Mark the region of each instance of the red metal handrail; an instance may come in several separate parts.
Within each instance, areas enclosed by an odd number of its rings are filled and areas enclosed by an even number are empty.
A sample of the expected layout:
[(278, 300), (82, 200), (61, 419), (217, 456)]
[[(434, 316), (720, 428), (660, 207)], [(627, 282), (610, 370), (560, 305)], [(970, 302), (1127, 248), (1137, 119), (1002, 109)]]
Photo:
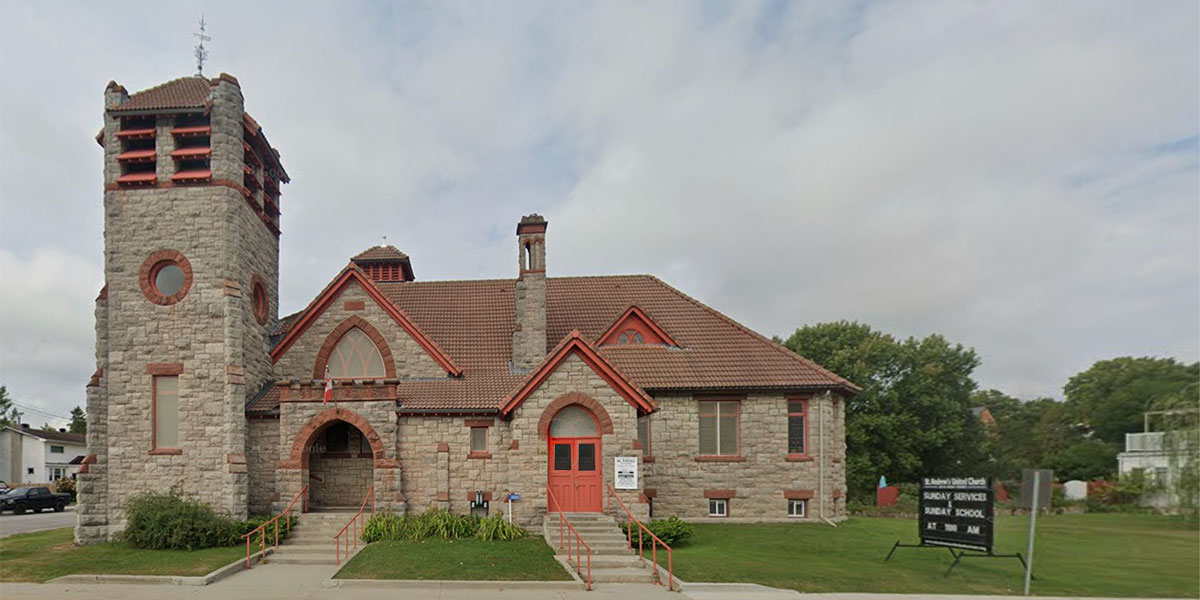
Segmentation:
[(250, 561), (250, 541), (255, 532), (260, 533), (260, 559), (265, 553), (265, 528), (274, 522), (274, 548), (278, 549), (279, 529), (278, 520), (282, 517), (288, 517), (285, 521), (286, 532), (290, 534), (290, 514), (294, 505), (297, 501), (301, 501), (301, 512), (307, 512), (307, 506), (306, 493), (309, 487), (306, 485), (297, 493), (282, 512), (264, 523), (254, 530), (242, 536), (246, 543), (246, 569), (251, 568)]
[(572, 552), (571, 537), (566, 537), (564, 529), (569, 530), (575, 539), (574, 549), (576, 573), (582, 577), (584, 575), (581, 570), (581, 548), (586, 551), (586, 588), (589, 592), (592, 588), (591, 551), (590, 547), (565, 517), (560, 505), (553, 495), (549, 485), (547, 485), (547, 512), (550, 508), (550, 502), (553, 501), (553, 506), (557, 508), (560, 523), (560, 538), (559, 549), (567, 549), (567, 561), (570, 562)]
[(345, 553), (348, 558), (350, 551), (351, 538), (353, 538), (353, 546), (357, 549), (357, 540), (362, 534), (366, 520), (362, 517), (369, 500), (370, 503), (372, 516), (375, 512), (374, 487), (370, 487), (358, 511), (350, 520), (333, 538), (335, 545), (335, 564), (340, 566), (341, 552), (341, 542), (338, 540), (357, 522), (358, 526), (351, 530), (352, 535), (347, 535), (345, 539), (346, 548)]
[(643, 547), (643, 533), (652, 539), (652, 561), (654, 565), (654, 572), (657, 577), (660, 569), (657, 560), (657, 545), (661, 544), (666, 549), (668, 558), (668, 589), (673, 591), (673, 549), (655, 535), (642, 523), (636, 518), (617, 494), (611, 485), (606, 485), (610, 496), (616, 499), (627, 515), (627, 523), (626, 534), (629, 538), (630, 547), (633, 545), (632, 524), (636, 523), (638, 527), (638, 556), (644, 563)]

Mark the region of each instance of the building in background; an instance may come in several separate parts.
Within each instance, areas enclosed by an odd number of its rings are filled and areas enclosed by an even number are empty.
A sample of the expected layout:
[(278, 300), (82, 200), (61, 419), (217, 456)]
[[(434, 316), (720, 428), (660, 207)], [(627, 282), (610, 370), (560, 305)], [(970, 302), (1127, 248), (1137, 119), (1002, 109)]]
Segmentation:
[(1180, 502), (1178, 487), (1185, 469), (1194, 468), (1198, 449), (1197, 432), (1194, 426), (1155, 431), (1155, 418), (1161, 423), (1174, 421), (1188, 423), (1187, 419), (1171, 419), (1171, 417), (1190, 416), (1194, 417), (1200, 411), (1192, 410), (1151, 411), (1144, 414), (1144, 432), (1126, 434), (1125, 451), (1118, 454), (1119, 475), (1123, 478), (1140, 471), (1151, 491), (1142, 497), (1143, 504), (1166, 510), (1179, 506)]
[(79, 463), (87, 452), (85, 435), (69, 433), (64, 429), (49, 431), (32, 428), (27, 424), (16, 426), (7, 426), (0, 428), (0, 478), (11, 486), (20, 483), (49, 483), (74, 476), (79, 471)]

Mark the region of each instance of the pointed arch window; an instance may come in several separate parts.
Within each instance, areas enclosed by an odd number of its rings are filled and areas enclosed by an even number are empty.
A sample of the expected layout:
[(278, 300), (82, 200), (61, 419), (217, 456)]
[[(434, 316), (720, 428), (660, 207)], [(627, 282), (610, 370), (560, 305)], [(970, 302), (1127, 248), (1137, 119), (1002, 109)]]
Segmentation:
[(330, 354), (328, 365), (330, 377), (336, 379), (380, 379), (385, 377), (386, 373), (382, 355), (372, 340), (360, 329), (356, 327), (346, 332), (339, 340)]

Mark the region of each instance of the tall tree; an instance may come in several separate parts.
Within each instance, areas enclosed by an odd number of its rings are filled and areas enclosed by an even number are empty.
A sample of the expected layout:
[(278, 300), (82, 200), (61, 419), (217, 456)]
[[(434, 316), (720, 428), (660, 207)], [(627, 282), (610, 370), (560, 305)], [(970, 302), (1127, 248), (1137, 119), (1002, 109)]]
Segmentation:
[(838, 321), (799, 328), (784, 342), (786, 346), (862, 386), (862, 393), (846, 401), (847, 475), (849, 487), (857, 493), (868, 494), (881, 474), (898, 481), (912, 481), (921, 476), (970, 473), (984, 461), (982, 449), (982, 427), (969, 410), (975, 385), (970, 375), (980, 362), (973, 350), (949, 342), (938, 334), (921, 339), (911, 338), (901, 341), (859, 322)]
[(7, 391), (6, 386), (0, 386), (0, 426), (19, 425), (23, 413), (18, 411)]
[(79, 406), (75, 406), (70, 412), (70, 419), (69, 432), (77, 434), (85, 434), (87, 429), (87, 420), (84, 410)]
[(1186, 364), (1171, 358), (1134, 357), (1122, 357), (1097, 362), (1088, 369), (1070, 378), (1063, 390), (1072, 418), (1091, 427), (1096, 437), (1109, 443), (1122, 444), (1126, 433), (1141, 431), (1143, 424), (1143, 413), (1166, 398), (1180, 395), (1200, 380), (1200, 363)]

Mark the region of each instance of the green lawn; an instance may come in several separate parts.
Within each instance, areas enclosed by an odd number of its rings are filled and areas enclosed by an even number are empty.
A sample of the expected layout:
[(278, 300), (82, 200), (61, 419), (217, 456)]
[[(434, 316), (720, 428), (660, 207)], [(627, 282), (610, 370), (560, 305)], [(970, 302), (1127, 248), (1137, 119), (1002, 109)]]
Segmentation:
[(368, 545), (339, 571), (335, 578), (346, 579), (383, 579), (510, 580), (564, 581), (572, 579), (555, 560), (553, 551), (539, 535), (512, 541), (485, 541), (473, 539), (409, 541), (383, 541)]
[(147, 550), (135, 549), (121, 543), (111, 543), (77, 546), (73, 543), (73, 528), (68, 528), (14, 535), (0, 539), (0, 581), (27, 581), (42, 582), (65, 575), (78, 574), (120, 574), (202, 576), (245, 555), (244, 546), (217, 548), (193, 551), (177, 550)]
[[(686, 582), (750, 582), (807, 592), (867, 592), (1020, 594), (1024, 573), (1017, 559), (965, 558), (948, 578), (942, 576), (953, 560), (946, 550), (900, 548), (888, 563), (883, 561), (896, 539), (916, 544), (916, 519), (854, 518), (835, 529), (824, 525), (699, 523), (691, 541), (675, 550), (674, 573)], [(1196, 524), (1165, 517), (1141, 515), (1091, 514), (1039, 517), (1032, 590), (1037, 595), (1156, 597), (1200, 597), (1200, 533)], [(1000, 516), (997, 521), (996, 553), (1025, 552), (1027, 517)]]

